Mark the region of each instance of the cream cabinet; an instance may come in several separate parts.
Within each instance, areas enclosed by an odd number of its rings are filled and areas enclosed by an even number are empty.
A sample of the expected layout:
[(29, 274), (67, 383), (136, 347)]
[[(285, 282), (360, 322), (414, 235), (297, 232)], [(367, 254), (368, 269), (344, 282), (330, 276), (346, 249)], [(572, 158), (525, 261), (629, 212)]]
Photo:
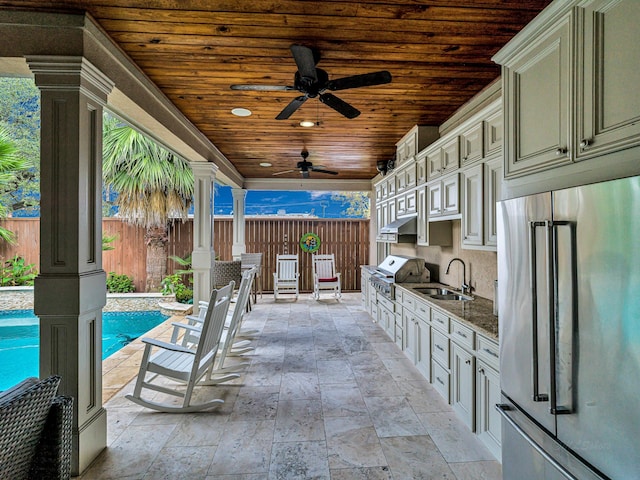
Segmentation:
[(571, 35), (573, 24), (573, 18), (569, 12), (553, 23), (553, 25), (532, 39), (511, 59), (503, 65), (503, 86), (505, 132), (505, 178), (516, 177), (571, 162), (570, 127), (572, 104)]
[(457, 135), (451, 138), (445, 139), (425, 152), (426, 157), (427, 179), (428, 181), (446, 174), (458, 170), (460, 162), (459, 139)]
[(464, 169), (461, 176), (462, 190), (461, 194), (462, 200), (462, 219), (461, 226), (462, 230), (461, 241), (463, 248), (470, 249), (496, 250), (497, 240), (496, 202), (501, 199), (502, 173), (502, 157), (497, 157), (480, 164)]
[(416, 167), (414, 162), (410, 162), (410, 163), (397, 170), (395, 173), (395, 193), (399, 194), (408, 190), (416, 186)]
[(416, 165), (415, 163), (416, 171), (416, 185), (418, 186), (422, 185), (427, 182), (427, 166), (426, 151), (423, 151), (418, 154), (416, 158)]
[(451, 404), (454, 410), (467, 426), (473, 431), (475, 431), (475, 357), (470, 353), (455, 342), (452, 342), (451, 349)]
[(501, 403), (501, 398), (500, 381), (498, 372), (482, 360), (477, 360), (476, 364), (475, 395), (475, 414), (475, 431), (479, 438), (499, 461), (501, 458), (501, 418), (495, 407), (497, 404)]
[(483, 131), (484, 121), (479, 121), (463, 131), (460, 135), (460, 166), (468, 165), (483, 158), (484, 154), (484, 129)]
[(396, 142), (396, 166), (400, 166), (407, 162), (414, 160), (416, 154), (421, 150), (436, 140), (439, 135), (438, 127), (428, 126), (419, 126), (415, 125), (400, 141)]
[(429, 205), (428, 209), (429, 215), (429, 221), (435, 221), (459, 218), (460, 209), (459, 200), (459, 174), (457, 173), (431, 183), (428, 186), (428, 197)]
[(595, 0), (586, 3), (585, 9), (577, 9), (578, 37), (577, 44), (584, 47), (577, 50), (576, 64), (578, 81), (578, 94), (575, 156), (579, 160), (606, 152), (628, 148), (640, 144), (640, 96), (636, 93), (640, 80), (640, 51), (637, 47), (640, 18), (640, 3), (636, 0)]
[(452, 245), (452, 227), (451, 222), (429, 222), (429, 214), (428, 187), (424, 186), (416, 189), (417, 215), (417, 245), (424, 246), (448, 246)]
[(461, 224), (462, 232), (462, 237), (461, 241), (463, 246), (478, 246), (483, 244), (483, 229), (484, 225), (483, 218), (484, 209), (483, 192), (483, 165), (478, 165), (465, 169), (462, 173), (462, 220)]
[[(576, 174), (584, 175), (585, 181), (595, 181), (623, 168), (625, 162), (632, 165), (637, 161), (640, 144), (640, 97), (634, 93), (640, 81), (640, 50), (633, 47), (637, 42), (640, 19), (640, 3), (636, 0), (577, 0), (553, 3), (493, 57), (503, 68), (505, 169), (504, 174), (506, 180), (593, 158), (593, 166), (575, 167)], [(563, 169), (561, 174), (568, 176), (573, 169)], [(540, 179), (552, 178), (550, 173)], [(600, 163), (597, 159), (608, 154)]]
[(484, 135), (484, 156), (489, 157), (502, 151), (503, 143), (503, 117), (502, 110), (501, 108), (489, 115), (484, 121), (484, 127), (483, 131)]
[(396, 207), (396, 215), (399, 216), (404, 215), (413, 214), (417, 212), (417, 190), (412, 190), (398, 197), (397, 196)]
[(483, 211), (484, 223), (484, 227), (483, 231), (484, 237), (484, 246), (497, 248), (497, 202), (501, 200), (502, 196), (503, 161), (502, 157), (497, 157), (484, 163), (483, 181), (484, 181), (483, 191), (484, 213)]

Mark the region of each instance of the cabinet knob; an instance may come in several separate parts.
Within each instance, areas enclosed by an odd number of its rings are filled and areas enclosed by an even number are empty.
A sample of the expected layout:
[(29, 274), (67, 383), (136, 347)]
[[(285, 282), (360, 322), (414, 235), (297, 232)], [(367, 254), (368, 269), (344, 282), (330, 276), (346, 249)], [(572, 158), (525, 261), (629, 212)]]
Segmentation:
[(585, 150), (586, 149), (592, 144), (592, 140), (590, 139), (583, 139), (580, 143), (580, 145), (581, 149)]
[(465, 362), (465, 364), (469, 365), (471, 364), (471, 360), (469, 359), (468, 358)]
[(556, 150), (556, 154), (557, 156), (566, 155), (567, 151), (567, 149), (565, 148), (559, 148)]
[(485, 373), (485, 372), (484, 368), (479, 368), (479, 373), (484, 375)]

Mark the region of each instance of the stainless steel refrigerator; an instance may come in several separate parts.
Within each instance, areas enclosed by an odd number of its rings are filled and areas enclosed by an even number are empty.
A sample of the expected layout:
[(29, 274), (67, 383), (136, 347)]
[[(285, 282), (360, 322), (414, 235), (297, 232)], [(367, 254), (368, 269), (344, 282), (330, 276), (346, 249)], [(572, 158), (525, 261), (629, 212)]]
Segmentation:
[(498, 204), (498, 266), (502, 404), (497, 406), (502, 416), (502, 444), (503, 478), (508, 480), (543, 479), (640, 479), (640, 176), (507, 200)]

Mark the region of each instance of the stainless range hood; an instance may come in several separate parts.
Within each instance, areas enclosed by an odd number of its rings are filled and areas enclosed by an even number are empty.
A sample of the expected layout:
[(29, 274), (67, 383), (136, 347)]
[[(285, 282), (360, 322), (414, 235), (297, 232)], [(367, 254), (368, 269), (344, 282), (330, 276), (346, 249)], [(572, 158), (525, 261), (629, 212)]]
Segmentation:
[(379, 233), (376, 240), (380, 242), (393, 243), (415, 243), (417, 234), (417, 215), (413, 215), (411, 216), (401, 217), (379, 229)]

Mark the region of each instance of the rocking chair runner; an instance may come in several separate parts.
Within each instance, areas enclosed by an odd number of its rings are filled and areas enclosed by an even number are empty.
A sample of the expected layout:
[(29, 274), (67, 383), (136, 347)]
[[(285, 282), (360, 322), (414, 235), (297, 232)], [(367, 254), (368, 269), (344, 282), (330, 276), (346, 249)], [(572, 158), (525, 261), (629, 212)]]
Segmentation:
[[(191, 397), (196, 386), (211, 384), (209, 381), (214, 362), (220, 345), (221, 336), (233, 291), (234, 283), (232, 280), (227, 286), (212, 292), (197, 346), (195, 350), (176, 344), (169, 343), (150, 338), (141, 339), (146, 345), (133, 395), (127, 395), (126, 398), (142, 406), (159, 411), (173, 413), (194, 412), (209, 408), (225, 401), (216, 399), (200, 404), (191, 404)], [(182, 405), (177, 406), (149, 401), (141, 397), (143, 389), (152, 390), (183, 398)], [(186, 383), (186, 392), (170, 385), (154, 383), (160, 377), (179, 382)], [(146, 381), (147, 373), (153, 375)], [(160, 350), (152, 355), (154, 349)]]
[(314, 293), (314, 297), (317, 301), (320, 297), (321, 290), (329, 290), (333, 291), (335, 298), (341, 298), (341, 274), (336, 271), (334, 254), (313, 254), (313, 261)]
[(273, 273), (274, 279), (274, 296), (277, 301), (279, 295), (283, 293), (294, 293), (297, 301), (299, 294), (299, 283), (298, 260), (298, 255), (284, 255), (278, 254), (276, 262), (276, 272)]

